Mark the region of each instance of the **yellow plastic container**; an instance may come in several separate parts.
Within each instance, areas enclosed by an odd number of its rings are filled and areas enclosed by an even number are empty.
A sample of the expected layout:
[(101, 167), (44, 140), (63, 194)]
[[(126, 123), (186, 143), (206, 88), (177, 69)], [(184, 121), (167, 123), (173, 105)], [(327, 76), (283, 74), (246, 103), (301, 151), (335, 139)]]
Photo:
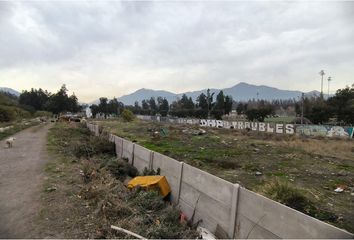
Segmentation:
[(132, 189), (133, 188), (137, 186), (141, 186), (143, 188), (149, 189), (158, 187), (161, 195), (164, 197), (166, 197), (171, 191), (170, 187), (167, 180), (165, 176), (139, 176), (134, 178), (128, 182), (128, 188)]

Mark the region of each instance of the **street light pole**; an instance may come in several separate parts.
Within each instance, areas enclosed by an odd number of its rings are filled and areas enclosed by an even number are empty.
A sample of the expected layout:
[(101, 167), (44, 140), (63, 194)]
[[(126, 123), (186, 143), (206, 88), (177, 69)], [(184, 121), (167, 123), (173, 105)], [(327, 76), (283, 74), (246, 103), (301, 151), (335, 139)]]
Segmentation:
[(329, 99), (330, 89), (330, 81), (332, 81), (332, 79), (329, 75), (328, 80), (328, 98), (326, 99)]
[(302, 97), (301, 112), (301, 125), (303, 125), (303, 121), (304, 109), (304, 93), (302, 93)]
[(322, 70), (318, 73), (321, 75), (321, 95), (323, 98), (323, 77), (325, 74), (324, 70)]

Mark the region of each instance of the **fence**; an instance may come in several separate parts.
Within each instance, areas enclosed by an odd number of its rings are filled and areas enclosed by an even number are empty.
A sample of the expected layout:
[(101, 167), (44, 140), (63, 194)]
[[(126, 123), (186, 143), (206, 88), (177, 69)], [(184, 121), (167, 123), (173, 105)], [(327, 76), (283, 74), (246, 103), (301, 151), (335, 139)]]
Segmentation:
[[(114, 135), (110, 134), (109, 141), (114, 142), (116, 146), (116, 153), (118, 158), (124, 157), (140, 171), (146, 167), (150, 169), (161, 168), (161, 175), (166, 176), (172, 191), (171, 197), (173, 202), (178, 205), (183, 213), (189, 218), (193, 218), (193, 222), (200, 221), (200, 225), (205, 227), (214, 233), (218, 226), (226, 232), (230, 238), (353, 238), (353, 234), (306, 215), (302, 213), (241, 187), (237, 184), (233, 184), (199, 169), (156, 152), (147, 149), (139, 145)], [(88, 128), (96, 135), (100, 135), (100, 131), (97, 125), (87, 123)]]
[(145, 120), (174, 123), (179, 124), (189, 124), (198, 125), (202, 127), (211, 127), (232, 129), (236, 129), (240, 130), (247, 129), (254, 131), (271, 133), (282, 134), (295, 134), (309, 136), (338, 137), (354, 138), (354, 128), (351, 126), (344, 127), (340, 126), (322, 125), (304, 125), (298, 124), (276, 123), (249, 122), (247, 121), (227, 121), (211, 119), (197, 119), (177, 118), (169, 117), (151, 116), (137, 115), (138, 119)]

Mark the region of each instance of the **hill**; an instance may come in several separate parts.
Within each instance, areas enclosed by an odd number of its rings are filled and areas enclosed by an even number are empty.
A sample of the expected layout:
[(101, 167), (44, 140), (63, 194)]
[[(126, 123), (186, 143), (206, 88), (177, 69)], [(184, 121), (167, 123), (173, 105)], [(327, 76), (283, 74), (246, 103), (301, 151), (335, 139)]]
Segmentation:
[[(263, 85), (254, 85), (241, 82), (232, 87), (228, 88), (220, 89), (211, 89), (211, 92), (215, 92), (217, 95), (222, 89), (226, 95), (231, 95), (235, 101), (247, 101), (254, 98), (255, 99), (259, 98), (260, 99), (268, 100), (283, 99), (281, 100), (297, 98), (301, 96), (302, 92), (301, 91), (287, 90), (283, 90), (276, 88)], [(166, 98), (170, 103), (185, 94), (190, 97), (195, 101), (198, 96), (203, 92), (206, 93), (207, 89), (202, 89), (202, 90), (186, 92), (178, 94), (166, 91), (160, 90), (155, 90), (142, 88), (130, 94), (128, 94), (118, 98), (118, 100), (122, 102), (126, 105), (133, 105), (135, 101), (141, 102), (144, 99), (149, 99), (152, 97), (156, 98), (160, 96)], [(312, 96), (321, 94), (317, 91), (306, 92), (305, 95)]]
[(12, 94), (18, 97), (18, 95), (19, 97), (21, 93), (11, 88), (4, 87), (0, 87), (0, 92), (4, 92)]

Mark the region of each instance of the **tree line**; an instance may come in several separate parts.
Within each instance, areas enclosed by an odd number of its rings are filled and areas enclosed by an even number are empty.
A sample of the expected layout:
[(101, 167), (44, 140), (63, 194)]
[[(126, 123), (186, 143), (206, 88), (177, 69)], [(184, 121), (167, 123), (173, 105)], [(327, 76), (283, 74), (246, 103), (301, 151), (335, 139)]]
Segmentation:
[(249, 121), (258, 121), (262, 122), (268, 117), (276, 115), (276, 111), (282, 109), (293, 109), (293, 114), (301, 117), (303, 111), (303, 116), (315, 124), (323, 124), (328, 123), (330, 119), (335, 119), (336, 124), (352, 124), (354, 121), (354, 84), (353, 86), (338, 90), (334, 96), (326, 99), (322, 96), (307, 96), (302, 99), (274, 100), (270, 101), (253, 99), (245, 102), (234, 102), (231, 96), (225, 95), (222, 90), (216, 95), (209, 90), (205, 93), (201, 93), (194, 102), (192, 98), (184, 94), (178, 99), (174, 101), (170, 104), (166, 98), (160, 97), (142, 100), (140, 104), (137, 100), (133, 106), (126, 106), (115, 98), (109, 100), (106, 98), (100, 98), (99, 104), (93, 104), (90, 107), (94, 116), (98, 113), (118, 115), (125, 109), (131, 110), (134, 114), (149, 115), (154, 115), (182, 117), (209, 118), (221, 119), (222, 116), (229, 114), (232, 110), (236, 111), (238, 115), (246, 117)]
[(79, 104), (77, 98), (74, 93), (69, 96), (68, 94), (68, 90), (64, 84), (56, 93), (52, 94), (46, 90), (42, 90), (41, 88), (37, 89), (33, 89), (33, 88), (29, 91), (24, 91), (20, 94), (18, 102), (27, 110), (31, 112), (38, 111), (46, 111), (51, 112), (55, 114), (66, 112), (70, 112), (74, 113), (78, 112), (83, 108)]
[(196, 98), (196, 102), (194, 102), (192, 98), (184, 94), (178, 99), (174, 101), (170, 104), (166, 98), (158, 97), (157, 101), (152, 96), (150, 99), (142, 101), (140, 106), (138, 102), (135, 102), (134, 106), (129, 108), (132, 111), (137, 114), (148, 115), (153, 115), (160, 114), (161, 116), (165, 116), (169, 115), (179, 117), (191, 117), (202, 118), (213, 117), (219, 119), (224, 115), (230, 113), (232, 109), (233, 101), (231, 96), (225, 96), (221, 90), (214, 100), (214, 93), (210, 93), (209, 89), (206, 94), (202, 93)]

